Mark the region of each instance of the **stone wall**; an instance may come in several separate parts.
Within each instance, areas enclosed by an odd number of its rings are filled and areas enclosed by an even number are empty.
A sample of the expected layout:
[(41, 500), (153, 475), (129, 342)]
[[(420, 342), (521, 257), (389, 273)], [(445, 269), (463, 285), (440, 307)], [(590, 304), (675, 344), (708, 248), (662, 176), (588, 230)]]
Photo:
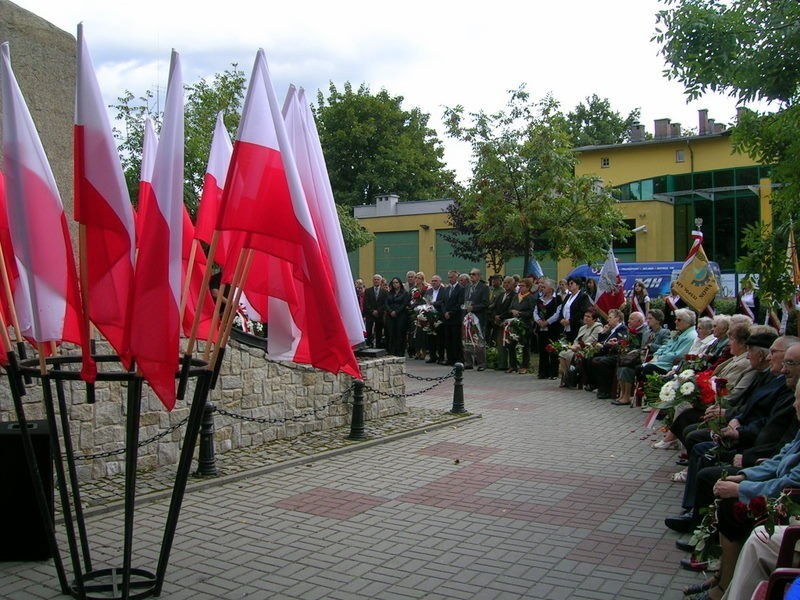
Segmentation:
[[(352, 394), (342, 394), (352, 387), (352, 377), (345, 375), (335, 375), (292, 363), (270, 361), (263, 352), (230, 341), (217, 384), (209, 398), (221, 410), (258, 420), (250, 421), (215, 413), (215, 449), (218, 454), (235, 448), (256, 446), (272, 440), (292, 438), (308, 432), (345, 426), (350, 422)], [(83, 384), (76, 382), (65, 384), (67, 409), (76, 456), (119, 450), (124, 447), (126, 396), (126, 385), (112, 382), (97, 382), (94, 405), (87, 403)], [(382, 393), (365, 392), (365, 420), (405, 413), (405, 387), (404, 360), (395, 356), (361, 361), (360, 365), (367, 387)], [(178, 403), (172, 412), (168, 412), (146, 386), (142, 402), (140, 440), (147, 440), (184, 421), (188, 415), (193, 389), (191, 382), (185, 400)], [(149, 469), (177, 463), (185, 429), (182, 425), (163, 437), (140, 448), (138, 468)], [(124, 471), (124, 453), (77, 462), (79, 478), (86, 480), (112, 475)], [(35, 384), (26, 387), (25, 406), (27, 419), (45, 419), (41, 385)], [(17, 421), (7, 380), (4, 375), (0, 381), (0, 421)]]
[(12, 68), (35, 124), (53, 172), (68, 215), (68, 222), (75, 236), (76, 227), (72, 218), (73, 176), (73, 129), (76, 63), (76, 41), (74, 36), (58, 28), (36, 15), (7, 0), (0, 0), (0, 43), (9, 42)]

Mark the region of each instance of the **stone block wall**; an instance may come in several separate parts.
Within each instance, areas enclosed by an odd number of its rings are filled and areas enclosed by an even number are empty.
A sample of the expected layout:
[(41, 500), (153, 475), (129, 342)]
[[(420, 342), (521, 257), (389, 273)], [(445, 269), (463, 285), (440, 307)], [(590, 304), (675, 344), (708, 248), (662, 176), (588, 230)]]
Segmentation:
[[(227, 349), (217, 385), (209, 397), (215, 406), (233, 415), (215, 414), (215, 451), (220, 454), (235, 448), (256, 446), (272, 440), (292, 438), (311, 431), (325, 430), (348, 425), (352, 409), (352, 394), (344, 393), (352, 388), (352, 378), (346, 374), (335, 375), (298, 364), (271, 361), (260, 351), (231, 341)], [(70, 428), (76, 457), (124, 449), (127, 385), (116, 382), (97, 382), (94, 404), (87, 404), (83, 383), (67, 382), (64, 386)], [(188, 416), (194, 385), (191, 381), (184, 401), (179, 401), (173, 411), (168, 412), (145, 384), (139, 434), (141, 442), (160, 435), (172, 427), (176, 429), (140, 448), (138, 466), (143, 470), (177, 464), (185, 429), (182, 423)], [(365, 394), (365, 420), (406, 413), (404, 360), (395, 356), (359, 362), (368, 390)], [(124, 470), (124, 454), (116, 453), (105, 457), (76, 461), (80, 480), (88, 480), (116, 474)], [(27, 419), (45, 419), (41, 385), (35, 382), (28, 389), (24, 401)], [(17, 421), (6, 376), (0, 377), (0, 421)]]

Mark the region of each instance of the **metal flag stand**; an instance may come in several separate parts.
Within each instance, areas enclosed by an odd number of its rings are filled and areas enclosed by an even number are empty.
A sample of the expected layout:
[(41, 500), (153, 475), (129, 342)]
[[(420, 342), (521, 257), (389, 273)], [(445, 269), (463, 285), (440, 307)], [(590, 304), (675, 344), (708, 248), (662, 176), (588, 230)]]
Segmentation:
[[(143, 379), (137, 372), (123, 370), (116, 355), (93, 355), (97, 363), (112, 367), (98, 370), (97, 381), (127, 383), (126, 406), (124, 519), (122, 565), (117, 567), (95, 569), (92, 564), (90, 548), (82, 506), (67, 409), (64, 382), (80, 381), (81, 356), (61, 356), (24, 360), (18, 363), (14, 354), (9, 352), (8, 375), (15, 412), (21, 429), (21, 438), (43, 524), (62, 592), (82, 600), (135, 600), (160, 595), (162, 589), (197, 439), (213, 374), (204, 360), (192, 359), (186, 375), (195, 381), (194, 393), (155, 572), (133, 567), (133, 532), (136, 492), (136, 478)], [(53, 514), (49, 510), (43, 481), (37, 465), (22, 398), (25, 394), (23, 379), (28, 377), (40, 381), (50, 436), (50, 440), (72, 573), (70, 582), (59, 550)], [(53, 394), (54, 384), (61, 428), (60, 440)]]

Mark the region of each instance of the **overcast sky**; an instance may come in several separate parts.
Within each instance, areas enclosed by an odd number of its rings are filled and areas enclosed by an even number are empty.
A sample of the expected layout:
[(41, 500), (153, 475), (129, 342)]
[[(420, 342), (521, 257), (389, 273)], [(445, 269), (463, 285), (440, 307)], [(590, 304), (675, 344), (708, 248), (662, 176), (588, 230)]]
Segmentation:
[(681, 86), (662, 77), (664, 66), (654, 42), (655, 14), (662, 6), (657, 0), (593, 0), (460, 2), (441, 0), (391, 2), (351, 0), (327, 1), (191, 0), (138, 0), (129, 4), (106, 0), (16, 0), (18, 4), (74, 35), (81, 20), (106, 100), (111, 103), (127, 89), (137, 94), (166, 84), (170, 48), (180, 51), (186, 84), (238, 64), (249, 74), (258, 47), (265, 49), (277, 94), (282, 99), (290, 82), (305, 88), (311, 99), (319, 87), (327, 92), (328, 82), (368, 84), (374, 93), (382, 88), (405, 98), (405, 108), (417, 106), (431, 115), (431, 123), (445, 143), (447, 161), (463, 181), (469, 174), (469, 150), (461, 144), (447, 141), (441, 123), (443, 107), (461, 104), (469, 111), (501, 109), (508, 98), (507, 91), (524, 82), (535, 99), (551, 93), (567, 112), (592, 93), (610, 99), (613, 108), (624, 114), (641, 107), (641, 120), (651, 133), (654, 119), (669, 118), (687, 128), (697, 128), (697, 110), (705, 107), (717, 122), (732, 122), (736, 103), (724, 96), (709, 96), (687, 105)]

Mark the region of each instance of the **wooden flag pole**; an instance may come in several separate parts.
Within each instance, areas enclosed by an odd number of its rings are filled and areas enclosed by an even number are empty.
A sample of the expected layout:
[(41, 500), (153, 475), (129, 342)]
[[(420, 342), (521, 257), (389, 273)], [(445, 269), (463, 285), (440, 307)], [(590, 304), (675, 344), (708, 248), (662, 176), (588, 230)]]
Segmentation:
[[(240, 271), (238, 281), (231, 283), (231, 288), (234, 292), (234, 297), (229, 299), (220, 329), (218, 342), (215, 346), (207, 368), (213, 370), (221, 350), (226, 346), (235, 315), (235, 307), (237, 307), (242, 293), (242, 286), (247, 280), (252, 263), (254, 252), (252, 249), (242, 250), (236, 269)], [(239, 270), (240, 262), (242, 268)], [(244, 256), (244, 263), (241, 262)]]
[[(211, 275), (211, 265), (213, 265), (219, 238), (219, 230), (215, 230), (212, 236), (206, 267), (201, 285), (199, 296), (201, 298), (208, 292)], [(193, 352), (202, 310), (197, 310), (195, 314), (191, 330), (187, 344), (187, 349), (185, 354), (190, 357)]]
[(221, 345), (224, 330), (229, 320), (232, 320), (237, 304), (234, 302), (237, 288), (241, 285), (242, 275), (246, 260), (247, 250), (243, 247), (239, 253), (231, 282), (227, 288), (227, 292), (233, 295), (225, 300), (226, 304), (218, 327), (216, 341), (213, 345), (210, 341), (206, 347), (204, 354), (204, 360), (208, 362), (208, 368), (213, 368), (211, 356), (216, 356), (217, 350)]
[(199, 242), (197, 239), (193, 239), (185, 275), (185, 279), (180, 302), (179, 313), (179, 323), (183, 323), (183, 317), (188, 300), (188, 296), (190, 292), (191, 276)]
[(9, 277), (5, 262), (4, 252), (1, 246), (0, 248), (0, 271), (2, 274), (2, 279), (4, 290), (10, 313), (10, 316), (12, 324), (15, 329), (15, 339), (19, 342), (23, 341), (20, 328), (12, 291)]
[[(211, 348), (211, 346), (219, 341), (219, 327), (221, 323), (221, 316), (220, 309), (222, 306), (223, 302), (226, 302), (225, 295), (230, 287), (226, 284), (221, 284), (215, 302), (214, 312), (210, 327), (209, 339), (207, 342), (204, 353), (204, 360), (208, 360)], [(223, 312), (226, 309), (222, 308)]]

